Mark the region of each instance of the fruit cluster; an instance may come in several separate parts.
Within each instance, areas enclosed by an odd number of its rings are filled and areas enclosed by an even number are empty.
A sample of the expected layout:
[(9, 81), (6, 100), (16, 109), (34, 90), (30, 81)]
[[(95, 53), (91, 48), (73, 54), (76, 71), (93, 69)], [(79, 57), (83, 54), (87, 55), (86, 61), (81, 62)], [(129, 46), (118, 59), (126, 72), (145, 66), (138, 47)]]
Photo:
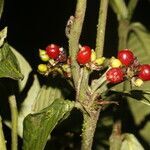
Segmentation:
[[(46, 64), (41, 64), (38, 66), (38, 70), (41, 74), (48, 75), (49, 75), (49, 73), (56, 71), (64, 75), (66, 76), (64, 77), (71, 77), (71, 61), (69, 57), (67, 58), (66, 52), (65, 52), (64, 48), (59, 46), (55, 44), (50, 44), (44, 49), (46, 50), (39, 49), (39, 55), (42, 61), (46, 62)], [(88, 46), (79, 46), (79, 49), (77, 54), (76, 59), (79, 65), (82, 67), (84, 66), (91, 70), (100, 70), (105, 59), (104, 57), (96, 58), (96, 54), (95, 51)]]
[[(134, 55), (131, 50), (127, 49), (123, 49), (118, 52), (118, 54), (117, 58), (113, 57), (109, 60), (109, 69), (106, 73), (106, 80), (111, 83), (115, 84), (123, 81), (127, 79), (131, 81), (133, 85), (137, 86), (141, 86), (143, 83), (143, 81), (147, 81), (150, 80), (150, 65), (148, 64), (140, 64), (137, 59)], [(67, 57), (66, 50), (65, 52), (64, 48), (59, 46), (55, 44), (49, 44), (45, 49), (45, 50), (40, 49), (39, 51), (39, 55), (42, 61), (46, 62), (46, 64), (41, 64), (38, 66), (38, 70), (41, 74), (48, 75), (52, 72), (58, 72), (62, 74), (66, 77), (71, 77), (71, 61), (69, 57)], [(86, 67), (90, 70), (92, 71), (94, 70), (99, 71), (104, 68), (103, 67), (105, 62), (105, 57), (103, 57), (97, 58), (95, 51), (85, 44), (84, 46), (79, 46), (79, 49), (76, 56), (76, 60), (80, 66), (81, 67)]]
[(42, 74), (47, 76), (51, 73), (55, 73), (54, 74), (58, 72), (62, 74), (66, 74), (64, 75), (68, 77), (70, 76), (70, 72), (69, 59), (67, 59), (66, 50), (65, 52), (64, 48), (59, 46), (55, 44), (50, 44), (44, 49), (46, 50), (39, 49), (39, 55), (42, 61), (47, 63), (45, 64), (39, 64), (38, 67), (38, 71)]
[(132, 50), (127, 49), (123, 49), (118, 52), (118, 54), (117, 58), (113, 57), (110, 59), (110, 63), (109, 63), (111, 68), (106, 72), (106, 79), (111, 83), (117, 83), (121, 82), (125, 79), (129, 79), (135, 86), (141, 86), (143, 83), (143, 81), (147, 81), (150, 80), (150, 65), (148, 64), (140, 64), (137, 59), (131, 51)]

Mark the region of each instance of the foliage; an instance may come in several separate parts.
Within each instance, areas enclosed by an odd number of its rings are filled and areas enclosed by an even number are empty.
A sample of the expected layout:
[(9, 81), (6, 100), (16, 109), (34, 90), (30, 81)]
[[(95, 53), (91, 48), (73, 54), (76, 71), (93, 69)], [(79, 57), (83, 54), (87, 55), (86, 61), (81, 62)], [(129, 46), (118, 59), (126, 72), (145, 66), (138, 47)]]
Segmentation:
[[(87, 3), (86, 0), (78, 0), (77, 2), (74, 16), (71, 16), (67, 23), (65, 31), (68, 39), (68, 47), (65, 49), (57, 45), (51, 44), (48, 50), (39, 49), (39, 57), (43, 62), (45, 68), (37, 67), (37, 73), (34, 72), (35, 68), (32, 68), (27, 60), (15, 49), (7, 41), (7, 27), (0, 31), (0, 75), (1, 81), (8, 79), (8, 84), (12, 87), (2, 89), (5, 101), (9, 100), (11, 115), (11, 119), (1, 114), (0, 119), (0, 149), (6, 149), (5, 139), (2, 127), (2, 120), (11, 130), (11, 150), (17, 150), (18, 144), (18, 135), (23, 142), (23, 150), (42, 150), (45, 148), (47, 141), (50, 141), (54, 138), (52, 132), (69, 117), (72, 110), (80, 111), (83, 120), (81, 133), (78, 130), (77, 135), (81, 134), (82, 140), (81, 145), (82, 150), (100, 149), (121, 150), (143, 150), (150, 142), (149, 134), (150, 126), (148, 121), (150, 110), (149, 108), (150, 104), (150, 81), (142, 81), (138, 76), (140, 64), (149, 64), (150, 50), (149, 52), (150, 33), (142, 23), (138, 22), (131, 22), (138, 0), (130, 0), (126, 2), (123, 0), (101, 0), (99, 11), (95, 48), (90, 48), (89, 46), (80, 44), (80, 37), (82, 33), (83, 24), (85, 19)], [(117, 17), (118, 25), (118, 51), (129, 49), (130, 53), (135, 54), (129, 65), (125, 65), (118, 57), (106, 58), (102, 55), (105, 50), (104, 43), (106, 29), (108, 4), (109, 4)], [(132, 120), (133, 130), (129, 130), (128, 125), (124, 124), (128, 120)], [(39, 74), (41, 74), (42, 78), (47, 78), (45, 84), (40, 85)], [(2, 16), (4, 1), (0, 0), (0, 17)], [(136, 83), (137, 79), (140, 79), (140, 84)], [(126, 114), (127, 113), (129, 118), (123, 118)], [(60, 140), (58, 136), (56, 138), (57, 143)], [(73, 123), (74, 118), (70, 118)], [(72, 131), (74, 136), (75, 131)], [(6, 86), (2, 84), (4, 88)]]

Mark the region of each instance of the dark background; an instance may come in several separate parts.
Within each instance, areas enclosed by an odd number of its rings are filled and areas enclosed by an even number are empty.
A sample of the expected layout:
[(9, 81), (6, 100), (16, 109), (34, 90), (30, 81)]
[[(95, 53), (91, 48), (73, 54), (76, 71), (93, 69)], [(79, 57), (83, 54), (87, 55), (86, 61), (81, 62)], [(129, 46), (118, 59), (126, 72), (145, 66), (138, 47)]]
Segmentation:
[[(67, 39), (65, 36), (65, 29), (66, 23), (69, 17), (74, 14), (74, 12), (76, 1), (74, 0), (46, 0), (42, 1), (30, 0), (5, 0), (5, 4), (4, 11), (0, 24), (1, 28), (8, 25), (8, 35), (7, 39), (9, 43), (14, 47), (21, 53), (23, 54), (25, 58), (29, 61), (32, 66), (35, 67), (39, 61), (38, 54), (38, 48), (44, 48), (51, 43), (55, 43), (66, 48), (68, 43)], [(87, 11), (83, 31), (81, 38), (81, 44), (86, 44), (94, 48), (95, 46), (96, 27), (99, 3), (99, 0), (88, 0)], [(105, 56), (110, 56), (117, 51), (117, 25), (116, 16), (113, 12), (111, 8), (109, 8), (107, 23), (106, 34), (105, 52)], [(150, 8), (150, 2), (147, 0), (140, 0), (134, 14), (133, 20), (141, 22), (150, 30), (150, 18), (149, 14)]]
[[(67, 50), (68, 42), (65, 36), (65, 29), (66, 23), (69, 17), (74, 14), (74, 12), (76, 1), (74, 0), (45, 0), (41, 1), (31, 0), (5, 0), (5, 5), (3, 15), (0, 24), (1, 29), (8, 25), (8, 32), (7, 41), (23, 55), (31, 65), (36, 72), (37, 65), (41, 62), (38, 56), (38, 48), (44, 48), (51, 43), (55, 43), (66, 48)], [(93, 48), (95, 47), (96, 27), (98, 14), (99, 0), (88, 0), (87, 11), (84, 24), (81, 38), (80, 43), (88, 45)], [(79, 119), (72, 121), (68, 119), (69, 125), (72, 127), (68, 130), (73, 130), (75, 135), (73, 137), (65, 133), (65, 127), (67, 130), (68, 126), (65, 123), (61, 126), (57, 128), (54, 133), (54, 137), (49, 145), (55, 149), (60, 149), (60, 145), (68, 144), (70, 139), (76, 143), (80, 143), (79, 129), (79, 125), (81, 121), (82, 121), (80, 116)], [(111, 58), (111, 55), (115, 55), (117, 51), (118, 36), (117, 35), (117, 27), (118, 25), (116, 16), (113, 12), (111, 8), (109, 7), (107, 23), (106, 32), (105, 52), (104, 55)], [(137, 21), (142, 22), (150, 31), (150, 1), (146, 0), (139, 0), (138, 6), (136, 7), (134, 15), (132, 21)], [(9, 145), (10, 132), (7, 131), (10, 130), (6, 128), (7, 135), (6, 136)], [(56, 134), (59, 139), (59, 144), (55, 137)], [(81, 114), (75, 114), (80, 115)]]

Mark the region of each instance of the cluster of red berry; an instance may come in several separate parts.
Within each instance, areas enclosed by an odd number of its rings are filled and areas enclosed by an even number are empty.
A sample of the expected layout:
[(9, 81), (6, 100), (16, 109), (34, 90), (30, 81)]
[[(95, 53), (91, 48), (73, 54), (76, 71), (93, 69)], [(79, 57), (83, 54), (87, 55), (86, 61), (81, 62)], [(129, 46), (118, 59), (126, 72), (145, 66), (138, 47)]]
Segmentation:
[(111, 69), (108, 70), (106, 74), (106, 76), (107, 80), (111, 83), (118, 83), (122, 81), (126, 78), (132, 81), (132, 83), (136, 86), (141, 86), (143, 82), (143, 81), (147, 81), (150, 80), (150, 65), (148, 64), (140, 64), (137, 59), (132, 52), (129, 49), (119, 50), (117, 58), (112, 57), (110, 60), (110, 63)]
[(54, 71), (61, 73), (71, 72), (70, 71), (70, 69), (69, 64), (67, 60), (67, 57), (66, 52), (63, 47), (61, 47), (55, 44), (50, 44), (44, 49), (46, 50), (39, 49), (39, 55), (42, 61), (47, 62), (49, 62), (45, 64), (41, 64), (38, 66), (38, 70), (41, 74), (48, 75), (49, 75), (50, 72), (56, 72)]
[[(50, 44), (44, 49), (46, 50), (39, 50), (39, 55), (42, 61), (47, 62), (49, 63), (45, 64), (40, 64), (38, 67), (38, 71), (42, 74), (47, 75), (51, 72), (55, 70), (56, 71), (62, 74), (62, 73), (67, 77), (71, 77), (71, 68), (70, 63), (71, 65), (71, 61), (68, 56), (68, 59), (65, 51), (64, 48), (59, 46), (55, 44)], [(88, 67), (89, 68), (92, 70), (99, 70), (105, 59), (104, 57), (96, 58), (96, 54), (94, 50), (93, 50), (88, 46), (79, 46), (79, 50), (77, 54), (76, 59), (79, 65)]]
[[(140, 64), (137, 59), (132, 52), (129, 49), (119, 50), (117, 58), (113, 57), (111, 58), (109, 62), (110, 68), (106, 73), (106, 79), (111, 83), (117, 83), (121, 82), (125, 79), (129, 79), (133, 84), (137, 86), (141, 86), (143, 82), (143, 81), (147, 81), (150, 80), (150, 65), (148, 64)], [(47, 75), (54, 70), (58, 70), (56, 71), (62, 73), (67, 77), (71, 77), (71, 65), (70, 67), (71, 62), (69, 58), (68, 59), (65, 51), (64, 48), (59, 46), (55, 44), (51, 44), (47, 46), (45, 50), (39, 50), (39, 54), (42, 61), (49, 62), (46, 64), (40, 64), (38, 67), (38, 71), (43, 74)], [(99, 70), (102, 68), (105, 61), (105, 57), (103, 57), (97, 58), (95, 51), (85, 44), (84, 46), (79, 46), (79, 50), (77, 53), (76, 59), (78, 63), (81, 67), (84, 66), (92, 70)]]

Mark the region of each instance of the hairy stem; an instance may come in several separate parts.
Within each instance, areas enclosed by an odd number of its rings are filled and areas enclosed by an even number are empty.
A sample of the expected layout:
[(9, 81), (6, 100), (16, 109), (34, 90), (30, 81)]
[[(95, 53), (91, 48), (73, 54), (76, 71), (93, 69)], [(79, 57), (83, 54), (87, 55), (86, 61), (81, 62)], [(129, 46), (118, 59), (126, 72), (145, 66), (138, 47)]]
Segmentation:
[(17, 150), (18, 148), (17, 149), (18, 143), (17, 131), (18, 123), (18, 113), (17, 108), (16, 99), (14, 95), (11, 95), (9, 98), (9, 102), (11, 113), (11, 121), (12, 125), (11, 134), (12, 142), (11, 146), (11, 150)]
[(96, 127), (100, 112), (101, 109), (99, 107), (99, 110), (92, 112), (90, 115), (86, 113), (83, 114), (83, 121), (82, 136), (82, 143), (81, 150), (91, 150), (92, 148), (93, 139)]
[(79, 75), (78, 73), (80, 69), (80, 68), (76, 60), (76, 55), (79, 48), (79, 43), (80, 35), (81, 33), (84, 20), (86, 8), (86, 4), (87, 0), (77, 0), (77, 3), (76, 8), (74, 21), (72, 25), (70, 30), (69, 41), (69, 51), (71, 59), (71, 69), (74, 82), (76, 89), (78, 86)]
[(78, 99), (81, 103), (84, 102), (84, 104), (87, 100), (87, 103), (89, 98), (88, 97), (88, 89), (89, 75), (89, 71), (85, 66), (83, 69), (83, 77), (80, 85), (79, 96), (78, 94), (79, 99)]
[(80, 90), (83, 77), (83, 73), (84, 69), (83, 71), (84, 68), (81, 68), (80, 71), (80, 76), (78, 82), (76, 94), (76, 99), (78, 102), (79, 98)]
[(96, 45), (96, 49), (95, 49), (97, 57), (101, 57), (103, 54), (104, 45), (105, 35), (106, 22), (107, 18), (108, 1), (109, 0), (101, 0), (100, 4), (99, 15), (97, 29)]
[(2, 127), (2, 120), (0, 115), (0, 150), (6, 150), (6, 145), (5, 142), (6, 144), (5, 139)]

